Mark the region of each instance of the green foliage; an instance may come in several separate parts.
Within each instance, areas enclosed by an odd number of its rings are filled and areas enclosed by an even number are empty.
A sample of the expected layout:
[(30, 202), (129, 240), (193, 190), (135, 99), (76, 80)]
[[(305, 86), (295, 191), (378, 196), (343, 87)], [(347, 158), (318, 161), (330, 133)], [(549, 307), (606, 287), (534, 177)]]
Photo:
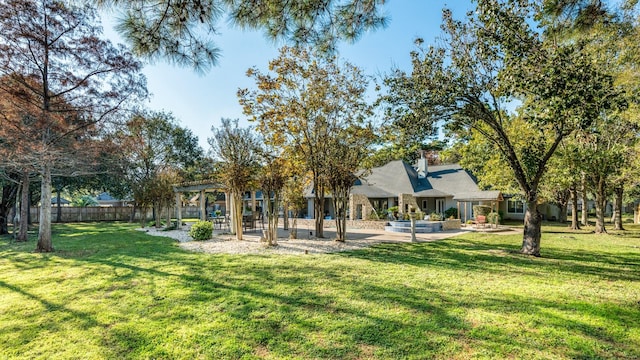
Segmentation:
[(491, 208), (490, 206), (482, 205), (474, 205), (473, 208), (473, 214), (476, 216), (481, 215), (486, 216), (491, 212)]
[(222, 126), (218, 128), (212, 126), (213, 137), (207, 139), (212, 151), (216, 159), (220, 161), (219, 166), (219, 174), (222, 181), (230, 190), (238, 192), (244, 192), (255, 179), (259, 168), (259, 161), (258, 152), (260, 148), (260, 141), (254, 130), (250, 127), (244, 128), (239, 127), (238, 123), (238, 119), (221, 119)]
[(213, 230), (213, 226), (212, 222), (208, 221), (198, 221), (192, 225), (189, 231), (189, 235), (195, 240), (207, 240), (212, 238)]
[(162, 231), (170, 231), (175, 230), (177, 229), (177, 225), (172, 223), (172, 224), (169, 225), (162, 229)]
[[(359, 68), (347, 62), (340, 61), (337, 57), (319, 53), (316, 48), (282, 47), (278, 57), (270, 61), (268, 73), (255, 68), (249, 69), (247, 75), (255, 80), (256, 89), (239, 89), (238, 95), (244, 113), (257, 123), (257, 130), (262, 134), (265, 145), (275, 149), (291, 163), (295, 173), (311, 175), (310, 184), (313, 188), (316, 231), (321, 237), (325, 191), (331, 192), (337, 220), (345, 219), (349, 191), (355, 180), (355, 173), (362, 168), (371, 146), (376, 139), (371, 119), (373, 114), (371, 105), (366, 102), (367, 79)], [(336, 223), (338, 239), (342, 240), (345, 221)]]
[(498, 224), (500, 223), (502, 219), (498, 212), (491, 212), (486, 215), (487, 216), (486, 219), (488, 223), (493, 224)]
[[(604, 114), (624, 107), (624, 103), (608, 69), (597, 66), (592, 55), (578, 41), (559, 42), (556, 38), (543, 36), (544, 30), (539, 22), (533, 21), (539, 14), (536, 2), (488, 0), (478, 2), (475, 11), (469, 12), (463, 22), (456, 19), (448, 8), (443, 11), (442, 37), (437, 45), (426, 47), (421, 39), (415, 40), (419, 48), (411, 53), (413, 68), (410, 74), (397, 69), (384, 80), (390, 91), (381, 99), (391, 117), (393, 125), (406, 130), (410, 134), (434, 127), (444, 121), (447, 133), (465, 143), (477, 136), (482, 138), (482, 150), (474, 152), (477, 160), (468, 162), (502, 183), (498, 188), (504, 191), (507, 185), (515, 185), (531, 205), (536, 203), (541, 180), (547, 169), (548, 162), (566, 137), (591, 126)], [(540, 223), (536, 217), (526, 217), (527, 224), (523, 238), (523, 251), (538, 256), (540, 243)], [(506, 177), (499, 174), (505, 168), (511, 173)], [(511, 110), (515, 101), (520, 104), (516, 111)]]
[(382, 13), (382, 2), (377, 1), (335, 0), (290, 1), (278, 0), (254, 1), (245, 0), (237, 1), (201, 1), (197, 0), (175, 1), (164, 0), (156, 1), (145, 0), (137, 1), (101, 0), (102, 6), (117, 5), (125, 15), (119, 19), (117, 30), (131, 45), (136, 53), (154, 60), (163, 58), (172, 63), (185, 66), (190, 66), (199, 71), (205, 71), (217, 63), (220, 51), (213, 41), (213, 37), (219, 34), (218, 22), (221, 18), (243, 29), (263, 30), (269, 39), (290, 41), (297, 44), (310, 44), (317, 48), (327, 51), (334, 49), (339, 39), (356, 40), (363, 32), (385, 26), (386, 18)]
[(243, 358), (384, 359), (468, 359), (472, 358), (513, 359), (640, 359), (640, 339), (635, 329), (640, 328), (640, 309), (637, 304), (640, 287), (640, 275), (633, 265), (640, 262), (639, 226), (630, 224), (632, 231), (599, 236), (586, 232), (568, 232), (565, 225), (544, 227), (546, 243), (543, 258), (518, 255), (519, 236), (471, 233), (443, 241), (409, 244), (380, 244), (370, 248), (333, 254), (277, 255), (265, 249), (263, 255), (255, 256), (185, 252), (169, 238), (154, 237), (134, 229), (132, 224), (86, 224), (54, 225), (55, 255), (33, 253), (33, 243), (17, 243), (0, 236), (0, 294), (4, 311), (0, 311), (0, 325), (12, 329), (0, 336), (0, 358), (76, 358), (235, 359)]
[(177, 120), (171, 113), (163, 112), (141, 112), (133, 115), (127, 122), (126, 127), (123, 133), (119, 134), (118, 141), (122, 141), (122, 150), (126, 163), (124, 172), (132, 191), (134, 199), (139, 206), (146, 207), (153, 204), (159, 208), (172, 203), (174, 199), (173, 184), (180, 183), (185, 171), (203, 159), (203, 150), (198, 144), (198, 138), (188, 129), (180, 127)]
[(429, 220), (432, 221), (441, 221), (442, 219), (442, 215), (438, 213), (434, 212), (432, 212), (429, 216)]
[(458, 212), (457, 208), (453, 207), (449, 207), (451, 208), (446, 209), (444, 213), (444, 217), (447, 219), (453, 217), (453, 218), (457, 218), (458, 216)]
[(380, 220), (380, 216), (379, 216), (378, 212), (374, 211), (376, 210), (374, 208), (368, 216), (367, 215), (367, 220)]
[(99, 204), (97, 200), (93, 196), (89, 195), (82, 195), (72, 200), (72, 205), (77, 207), (81, 207), (96, 206)]

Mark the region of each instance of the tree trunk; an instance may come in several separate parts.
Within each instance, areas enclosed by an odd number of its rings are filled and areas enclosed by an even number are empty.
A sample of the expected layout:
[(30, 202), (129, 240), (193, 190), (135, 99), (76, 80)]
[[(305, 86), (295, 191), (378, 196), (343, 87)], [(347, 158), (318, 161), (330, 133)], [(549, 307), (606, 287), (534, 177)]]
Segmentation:
[(324, 193), (324, 185), (316, 185), (316, 190), (314, 196), (314, 209), (315, 225), (316, 237), (320, 238), (324, 238), (323, 230), (324, 218), (324, 208), (325, 210), (324, 204), (325, 200)]
[(22, 242), (28, 240), (28, 217), (29, 205), (28, 207), (29, 199), (29, 171), (24, 171), (22, 181), (21, 198), (20, 203), (19, 230), (18, 235), (16, 240)]
[[(274, 198), (273, 202), (266, 198), (268, 226), (267, 235), (267, 241), (269, 246), (277, 246), (278, 212), (279, 195), (277, 191), (274, 191)], [(266, 194), (271, 194), (271, 191), (262, 191)]]
[(51, 173), (50, 164), (45, 161), (45, 163), (42, 168), (41, 179), (42, 177), (41, 189), (41, 193), (39, 225), (38, 240), (36, 251), (39, 252), (53, 252), (51, 229), (51, 197), (52, 193), (51, 180)]
[(570, 189), (563, 189), (555, 192), (555, 202), (559, 209), (558, 220), (561, 223), (567, 223), (567, 209), (569, 201), (571, 196)]
[(614, 189), (614, 207), (613, 205), (614, 230), (624, 230), (622, 223), (622, 213), (623, 201), (624, 189), (622, 185), (619, 186)]
[(283, 205), (283, 223), (284, 229), (285, 231), (289, 229), (289, 221), (288, 206), (288, 202), (285, 202)]
[(594, 232), (598, 234), (606, 233), (605, 222), (604, 217), (605, 219), (606, 196), (605, 191), (605, 182), (603, 176), (597, 176), (597, 179), (595, 193), (596, 219)]
[(161, 208), (159, 204), (159, 202), (154, 202), (153, 207), (153, 216), (155, 223), (155, 227), (157, 228), (161, 228)]
[(336, 241), (345, 242), (346, 238), (346, 210), (348, 199), (349, 188), (332, 188), (333, 197), (333, 201), (335, 214), (336, 228)]
[(133, 209), (132, 209), (129, 222), (132, 223), (135, 221), (135, 216), (137, 208), (137, 204), (134, 200), (133, 207)]
[(566, 223), (567, 221), (567, 210), (568, 206), (567, 203), (563, 203), (559, 205), (559, 216), (558, 221), (561, 223)]
[(56, 189), (56, 223), (61, 223), (62, 221), (61, 199), (61, 193), (60, 189)]
[(582, 213), (581, 220), (582, 226), (588, 226), (588, 216), (587, 191), (586, 176), (584, 173), (582, 176), (581, 186), (582, 208)]
[(292, 239), (297, 239), (297, 222), (298, 212), (297, 210), (293, 210), (292, 217), (292, 222), (290, 227), (289, 228), (289, 238)]
[(146, 226), (146, 221), (147, 221), (146, 217), (148, 210), (146, 206), (141, 206), (139, 207), (140, 215), (140, 220), (141, 228), (145, 228)]
[[(33, 194), (33, 193), (30, 187), (27, 208), (30, 209), (32, 204)], [(33, 225), (32, 216), (31, 217), (31, 212), (29, 209), (27, 212), (28, 216), (28, 220), (27, 224), (29, 225)]]
[(18, 185), (12, 182), (5, 184), (2, 188), (2, 200), (0, 203), (0, 235), (8, 234), (8, 220), (10, 209), (12, 208), (15, 201), (15, 196), (18, 190)]
[(166, 222), (166, 226), (167, 228), (172, 226), (171, 221), (171, 206), (168, 201), (168, 204), (166, 208), (167, 213)]
[(13, 222), (13, 229), (12, 234), (14, 239), (17, 240), (17, 236), (20, 220), (18, 211), (17, 207), (19, 204), (19, 200), (20, 192), (16, 192), (16, 198), (13, 206), (11, 212), (13, 215), (12, 224)]
[(572, 206), (572, 210), (571, 223), (570, 229), (575, 230), (579, 230), (580, 226), (578, 218), (578, 194), (577, 190), (575, 186), (572, 186), (570, 189)]
[(242, 214), (243, 212), (242, 191), (232, 191), (232, 196), (234, 196), (234, 207), (235, 227), (236, 239), (239, 241), (243, 240), (243, 218)]
[(521, 252), (527, 255), (540, 256), (541, 229), (542, 217), (538, 210), (537, 197), (532, 198), (534, 199), (528, 201), (524, 219), (524, 227), (523, 240)]

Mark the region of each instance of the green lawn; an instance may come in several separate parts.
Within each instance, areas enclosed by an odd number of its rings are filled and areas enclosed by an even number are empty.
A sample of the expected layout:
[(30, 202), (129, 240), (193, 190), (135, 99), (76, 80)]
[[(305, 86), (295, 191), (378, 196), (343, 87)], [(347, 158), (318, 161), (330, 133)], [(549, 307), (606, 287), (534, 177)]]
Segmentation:
[(519, 256), (520, 236), (473, 234), (433, 243), (382, 245), (362, 251), (325, 255), (253, 256), (195, 254), (182, 251), (169, 239), (146, 236), (127, 224), (75, 224), (54, 227), (55, 254), (34, 254), (35, 240), (20, 245), (0, 238), (0, 358), (87, 359), (139, 358), (144, 359), (245, 359), (260, 358), (395, 359), (414, 358), (467, 359), (471, 358), (552, 359), (640, 359), (640, 229), (604, 236), (566, 232), (563, 227), (544, 227), (542, 258)]

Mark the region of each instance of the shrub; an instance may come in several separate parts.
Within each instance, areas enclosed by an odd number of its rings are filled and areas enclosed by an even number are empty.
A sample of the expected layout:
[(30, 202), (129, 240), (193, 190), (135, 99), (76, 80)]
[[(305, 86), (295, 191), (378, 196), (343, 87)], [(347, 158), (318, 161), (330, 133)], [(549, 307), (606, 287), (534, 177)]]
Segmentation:
[(199, 221), (192, 225), (189, 231), (189, 235), (195, 240), (207, 240), (211, 238), (213, 233), (213, 224), (208, 221)]
[(453, 207), (451, 207), (444, 211), (444, 216), (446, 219), (451, 218), (457, 218), (458, 216), (458, 212), (457, 208)]
[(501, 215), (500, 217), (499, 213), (494, 212), (490, 212), (486, 217), (488, 223), (493, 224), (499, 224), (501, 220)]
[(369, 215), (368, 214), (367, 220), (379, 220), (380, 218), (376, 211), (375, 212), (375, 208), (374, 211), (373, 209)]
[(173, 223), (172, 224), (168, 226), (161, 230), (164, 231), (170, 231), (175, 230), (177, 229), (177, 225)]
[(475, 205), (473, 206), (473, 210), (474, 216), (484, 215), (482, 216), (484, 216), (488, 215), (491, 211), (492, 210), (490, 206), (482, 205)]
[(429, 215), (429, 220), (432, 221), (440, 221), (442, 220), (442, 216), (439, 213), (433, 212)]

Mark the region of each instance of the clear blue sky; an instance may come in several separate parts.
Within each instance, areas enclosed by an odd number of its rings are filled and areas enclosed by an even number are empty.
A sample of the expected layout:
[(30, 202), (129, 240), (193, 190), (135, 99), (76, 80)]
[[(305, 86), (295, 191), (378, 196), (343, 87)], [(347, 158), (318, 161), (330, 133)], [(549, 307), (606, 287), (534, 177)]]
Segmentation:
[[(181, 68), (162, 63), (145, 66), (144, 72), (147, 76), (148, 88), (152, 96), (148, 106), (151, 110), (164, 110), (172, 112), (182, 125), (192, 130), (199, 138), (199, 142), (205, 151), (209, 149), (206, 138), (211, 136), (211, 127), (220, 125), (220, 118), (238, 118), (243, 125), (249, 124), (242, 112), (236, 96), (237, 88), (251, 88), (255, 85), (245, 74), (247, 69), (253, 66), (266, 70), (269, 61), (276, 56), (279, 45), (271, 42), (258, 32), (241, 31), (231, 28), (223, 28), (225, 24), (221, 24), (220, 35), (215, 40), (222, 52), (218, 66), (214, 67), (205, 75), (199, 75), (189, 68)], [(456, 0), (447, 2), (439, 0), (388, 0), (385, 6), (385, 12), (391, 20), (386, 28), (365, 34), (354, 44), (344, 43), (340, 45), (339, 56), (361, 68), (365, 74), (378, 77), (396, 67), (410, 71), (410, 51), (415, 49), (413, 40), (417, 37), (422, 37), (427, 44), (432, 43), (440, 33), (441, 11), (444, 6), (453, 9), (455, 18), (462, 18), (468, 10), (473, 7), (470, 1)], [(116, 39), (108, 19), (103, 20), (106, 36)]]

